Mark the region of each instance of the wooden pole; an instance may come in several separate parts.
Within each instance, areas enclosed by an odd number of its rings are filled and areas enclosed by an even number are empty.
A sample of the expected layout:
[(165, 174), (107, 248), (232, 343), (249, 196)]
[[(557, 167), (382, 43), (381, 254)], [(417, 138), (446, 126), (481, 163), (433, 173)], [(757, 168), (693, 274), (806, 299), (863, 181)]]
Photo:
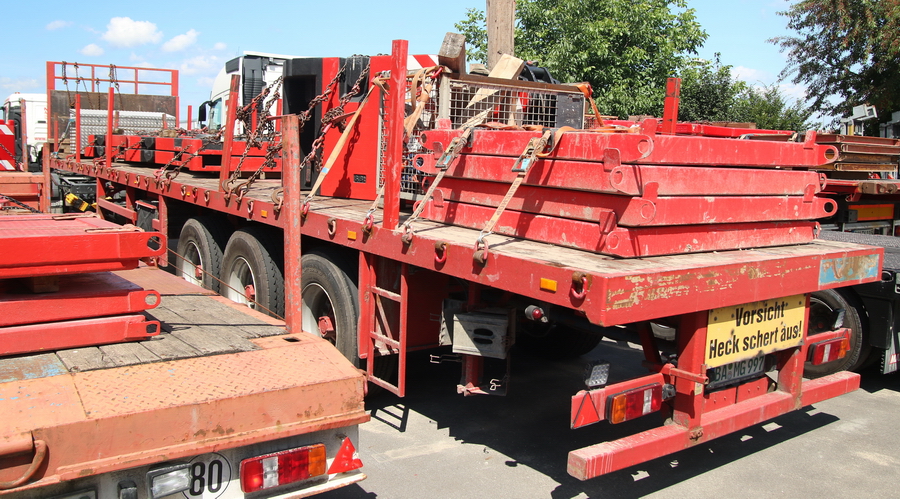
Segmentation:
[(487, 66), (489, 70), (493, 68), (503, 54), (514, 55), (515, 0), (486, 0), (486, 22), (488, 41)]

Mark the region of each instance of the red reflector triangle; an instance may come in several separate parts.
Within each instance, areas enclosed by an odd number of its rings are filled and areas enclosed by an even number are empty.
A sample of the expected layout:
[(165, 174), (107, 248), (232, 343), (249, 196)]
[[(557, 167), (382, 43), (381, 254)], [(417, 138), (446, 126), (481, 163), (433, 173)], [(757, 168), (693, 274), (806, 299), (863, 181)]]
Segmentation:
[(572, 429), (580, 428), (580, 427), (592, 424), (600, 421), (600, 417), (591, 397), (587, 391), (579, 394), (582, 397), (576, 414), (572, 421)]
[(363, 464), (359, 458), (355, 448), (349, 437), (344, 439), (343, 443), (329, 469), (328, 470), (328, 474), (340, 473), (361, 468)]

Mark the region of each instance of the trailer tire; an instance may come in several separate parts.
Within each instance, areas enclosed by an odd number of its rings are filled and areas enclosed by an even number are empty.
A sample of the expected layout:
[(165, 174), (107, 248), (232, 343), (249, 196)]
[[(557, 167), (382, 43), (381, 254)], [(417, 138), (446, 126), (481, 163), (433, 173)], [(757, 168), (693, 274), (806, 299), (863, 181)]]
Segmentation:
[[(216, 292), (220, 292), (219, 278), (223, 261), (225, 247), (228, 240), (228, 234), (219, 222), (209, 217), (189, 218), (182, 228), (177, 245), (176, 266), (177, 274), (188, 281)], [(197, 266), (201, 272), (201, 276), (197, 277)]]
[(829, 289), (812, 293), (810, 297), (809, 335), (830, 330), (839, 310), (844, 310), (844, 316), (843, 327), (851, 329), (850, 340), (850, 348), (845, 357), (839, 360), (815, 366), (808, 362), (804, 365), (804, 376), (811, 378), (818, 378), (842, 371), (858, 369), (865, 363), (872, 348), (868, 341), (868, 336), (861, 319), (857, 300), (851, 295), (841, 290)]
[(522, 321), (520, 329), (521, 334), (517, 335), (517, 344), (534, 355), (547, 359), (554, 360), (572, 359), (588, 353), (598, 346), (603, 336), (593, 332), (585, 331), (562, 324), (556, 323), (539, 323), (531, 321)]
[[(301, 256), (302, 273), (303, 329), (310, 332), (322, 334), (349, 360), (356, 366), (362, 369), (366, 368), (366, 361), (359, 358), (358, 337), (359, 313), (359, 301), (358, 286), (350, 274), (351, 263), (347, 260), (320, 250), (314, 250)], [(390, 381), (396, 365), (396, 355), (376, 357), (373, 372), (376, 377)], [(323, 334), (318, 326), (320, 317), (328, 317), (332, 324), (334, 331)], [(369, 394), (378, 391), (376, 385), (370, 385)]]
[[(280, 318), (284, 318), (284, 285), (282, 265), (283, 259), (283, 244), (281, 238), (262, 227), (249, 227), (234, 232), (229, 239), (224, 252), (220, 278), (222, 282), (222, 295), (236, 302), (245, 304), (265, 314)], [(247, 296), (248, 286), (252, 286), (252, 296)]]

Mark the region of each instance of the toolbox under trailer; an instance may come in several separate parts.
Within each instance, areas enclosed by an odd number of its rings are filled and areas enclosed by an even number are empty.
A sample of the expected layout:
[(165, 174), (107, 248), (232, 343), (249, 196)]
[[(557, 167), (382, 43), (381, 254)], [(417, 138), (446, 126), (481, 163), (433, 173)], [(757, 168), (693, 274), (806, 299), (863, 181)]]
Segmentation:
[[(122, 162), (128, 146), (99, 150), (94, 161), (61, 158), (48, 161), (46, 166), (96, 177), (99, 191), (123, 193), (121, 203), (100, 203), (107, 212), (134, 222), (140, 219), (175, 237), (186, 227), (201, 223), (204, 238), (191, 235), (203, 272), (217, 271), (223, 284), (238, 276), (224, 267), (239, 256), (249, 266), (251, 282), (236, 279), (228, 292), (261, 309), (275, 309), (282, 292), (289, 322), (329, 339), (347, 356), (365, 367), (370, 383), (404, 396), (407, 352), (450, 344), (462, 366), (460, 394), (505, 394), (515, 382), (509, 380), (510, 346), (524, 334), (516, 325), (560, 324), (545, 340), (562, 343), (585, 334), (629, 335), (642, 345), (649, 375), (629, 380), (606, 380), (603, 365), (591, 366), (584, 390), (571, 396), (570, 421), (573, 429), (602, 421), (618, 423), (658, 411), (668, 415), (667, 425), (615, 441), (591, 444), (569, 454), (569, 473), (585, 480), (690, 447), (858, 388), (859, 375), (847, 372), (803, 380), (803, 364), (832, 361), (847, 349), (847, 333), (838, 321), (813, 337), (808, 334), (810, 292), (878, 280), (884, 253), (880, 248), (815, 239), (817, 224), (803, 217), (831, 208), (816, 196), (821, 187), (816, 173), (780, 170), (781, 166), (828, 161), (825, 145), (758, 141), (659, 134), (650, 123), (638, 134), (584, 135), (590, 140), (609, 141), (594, 151), (598, 179), (616, 169), (639, 172), (644, 148), (658, 143), (657, 158), (695, 159), (692, 175), (739, 158), (764, 170), (731, 170), (749, 181), (756, 175), (787, 179), (812, 173), (813, 182), (798, 179), (799, 192), (779, 194), (783, 207), (775, 220), (753, 220), (741, 200), (725, 199), (715, 207), (736, 213), (739, 221), (690, 225), (695, 240), (680, 227), (598, 229), (607, 250), (613, 233), (635, 235), (631, 259), (560, 243), (552, 220), (536, 235), (527, 231), (542, 224), (522, 207), (508, 209), (534, 224), (498, 225), (486, 244), (484, 230), (442, 220), (436, 203), (466, 201), (406, 192), (411, 155), (404, 138), (404, 92), (379, 91), (381, 118), (361, 118), (347, 149), (323, 184), (334, 196), (307, 197), (313, 172), (299, 166), (308, 149), (301, 136), (301, 121), (294, 113), (280, 118), (282, 178), (257, 178), (238, 190), (224, 191), (230, 172), (226, 167), (212, 174), (189, 170), (162, 176), (156, 166)], [(406, 42), (396, 41), (392, 55), (370, 58), (391, 73), (382, 88), (406, 88)], [(514, 150), (509, 165), (529, 139), (542, 136), (540, 132), (508, 144), (519, 131), (476, 130), (491, 141), (462, 142), (463, 152), (487, 145)], [(354, 169), (374, 167), (364, 161), (376, 136), (383, 202), (370, 184), (360, 191), (353, 183), (372, 180)], [(665, 203), (659, 185), (639, 184), (635, 202)], [(489, 90), (482, 94), (513, 96), (554, 86), (523, 83), (521, 88)], [(434, 157), (451, 148), (461, 129), (446, 126), (434, 132), (448, 137)], [(400, 205), (408, 201), (426, 202), (430, 220)], [(665, 342), (654, 331), (658, 325), (675, 328), (675, 341)], [(342, 135), (337, 128), (325, 136), (325, 158)], [(451, 159), (448, 171), (478, 161), (474, 155)], [(661, 159), (647, 174), (682, 165)], [(493, 80), (461, 76), (458, 81), (495, 84)], [(551, 182), (557, 170), (532, 168)], [(777, 196), (758, 185), (776, 183), (757, 180), (758, 195)], [(629, 160), (625, 145), (630, 141), (639, 155)], [(740, 190), (741, 183), (702, 183)], [(348, 103), (345, 114), (361, 106), (358, 101)], [(326, 90), (328, 78), (320, 78), (318, 89)], [(319, 61), (336, 69), (338, 60)], [(565, 140), (581, 140), (575, 131)], [(117, 144), (108, 134), (104, 144)]]

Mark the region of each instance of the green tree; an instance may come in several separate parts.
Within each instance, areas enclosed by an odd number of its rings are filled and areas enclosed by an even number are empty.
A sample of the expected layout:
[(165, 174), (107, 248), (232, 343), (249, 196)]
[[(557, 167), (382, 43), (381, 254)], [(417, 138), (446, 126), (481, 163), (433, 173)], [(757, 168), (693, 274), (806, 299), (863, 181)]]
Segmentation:
[(800, 101), (796, 101), (792, 104), (788, 102), (779, 87), (775, 84), (758, 88), (745, 85), (736, 97), (728, 121), (756, 123), (758, 128), (763, 129), (804, 131), (817, 128), (813, 123), (809, 121), (814, 112)]
[(681, 70), (678, 76), (682, 79), (679, 109), (679, 119), (685, 121), (733, 121), (732, 116), (736, 98), (747, 88), (747, 84), (732, 77), (731, 66), (721, 64), (719, 58), (720, 54), (716, 53), (714, 61), (696, 60), (689, 64)]
[(783, 78), (791, 77), (794, 83), (805, 85), (812, 100), (811, 107), (814, 111), (835, 115), (849, 115), (853, 106), (867, 103), (873, 105), (881, 112), (900, 110), (900, 0), (801, 0), (780, 14), (789, 18), (788, 27), (797, 32), (796, 36), (779, 37), (769, 40), (787, 51), (788, 63), (782, 74)]
[[(687, 8), (686, 0), (517, 0), (517, 25), (515, 39), (517, 56), (546, 66), (557, 79), (570, 82), (589, 81), (594, 88), (597, 105), (602, 113), (623, 116), (630, 114), (661, 114), (666, 78), (672, 76), (689, 61), (688, 54), (695, 54), (707, 36), (698, 23), (693, 9)], [(467, 38), (473, 60), (486, 53), (486, 40), (483, 13), (473, 9), (468, 12), (466, 19), (455, 25)]]
[(682, 79), (679, 119), (685, 121), (700, 121), (753, 122), (761, 129), (771, 129), (804, 131), (815, 127), (809, 120), (813, 112), (801, 101), (789, 102), (777, 85), (754, 87), (744, 81), (734, 78), (731, 72), (731, 66), (721, 64), (717, 53), (714, 61), (697, 60), (683, 69), (679, 75)]

